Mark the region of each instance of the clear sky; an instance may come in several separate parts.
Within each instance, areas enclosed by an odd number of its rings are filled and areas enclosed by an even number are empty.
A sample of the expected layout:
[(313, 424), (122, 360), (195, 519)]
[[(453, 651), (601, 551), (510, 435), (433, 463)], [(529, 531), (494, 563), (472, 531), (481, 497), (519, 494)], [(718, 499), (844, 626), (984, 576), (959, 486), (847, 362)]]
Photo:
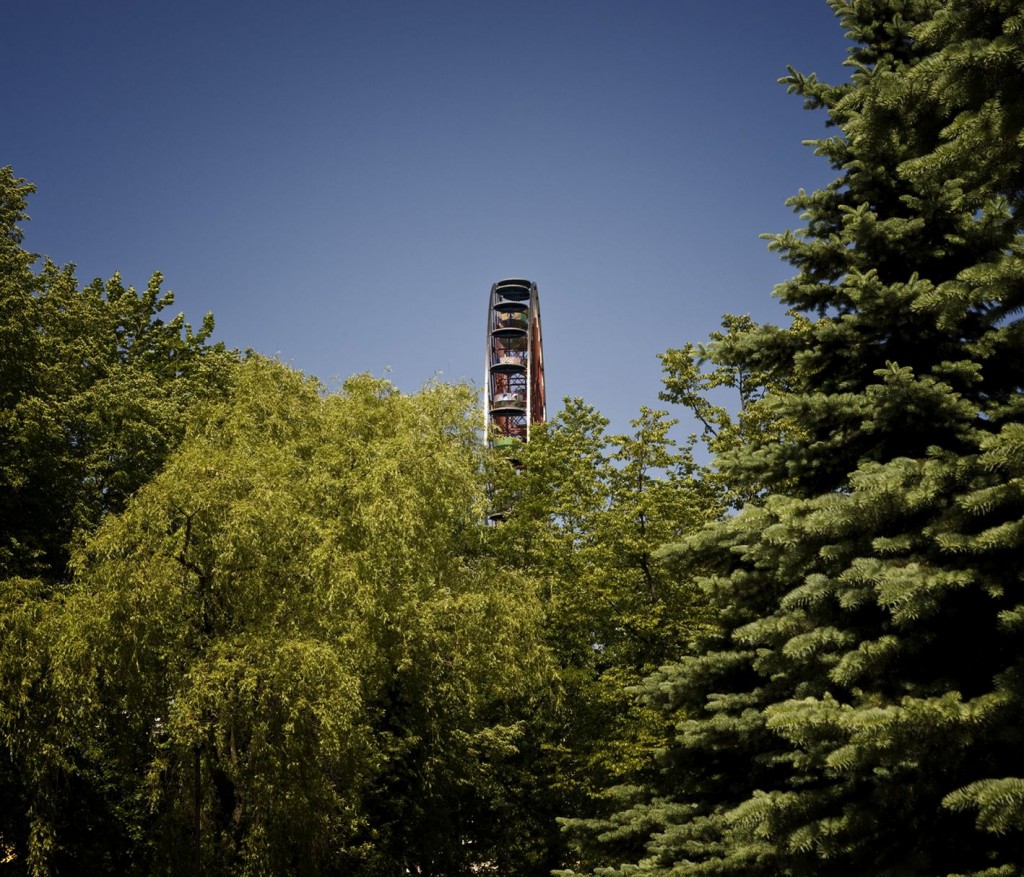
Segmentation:
[(158, 269), (193, 325), (212, 309), (220, 341), (274, 356), (330, 384), (360, 370), (389, 375), (402, 390), (412, 391), (434, 375), (482, 383), (487, 299), (493, 281), (521, 276), (539, 283), (550, 413), (565, 395), (583, 396), (624, 431), (640, 405), (659, 406), (660, 350), (707, 338), (725, 312), (782, 320), (771, 290), (792, 272), (758, 235), (799, 225), (784, 200), (830, 179), (833, 173), (801, 141), (823, 135), (825, 122), (776, 82), (789, 65), (831, 81), (846, 77), (844, 36), (825, 0), (557, 0), (502, 2), (492, 0), (246, 0), (3, 0), (2, 14), (0, 162), (37, 185), (24, 244), (60, 263), (77, 262), (82, 281), (116, 272), (139, 287)]

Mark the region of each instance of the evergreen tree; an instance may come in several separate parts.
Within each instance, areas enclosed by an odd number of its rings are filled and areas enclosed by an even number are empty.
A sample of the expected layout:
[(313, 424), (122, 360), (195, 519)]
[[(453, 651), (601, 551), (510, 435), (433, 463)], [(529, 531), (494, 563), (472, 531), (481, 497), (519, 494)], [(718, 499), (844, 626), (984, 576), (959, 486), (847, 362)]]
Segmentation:
[(1017, 0), (829, 0), (851, 40), (851, 81), (836, 86), (793, 72), (784, 80), (812, 108), (824, 108), (837, 132), (815, 145), (840, 174), (830, 186), (792, 199), (807, 226), (774, 238), (773, 244), (800, 272), (776, 291), (794, 315), (790, 327), (748, 327), (714, 341), (709, 356), (721, 368), (769, 376), (774, 390), (755, 402), (761, 420), (785, 426), (776, 432), (753, 431), (716, 459), (725, 481), (759, 489), (742, 510), (665, 552), (681, 577), (694, 579), (719, 609), (718, 630), (694, 643), (690, 655), (647, 678), (642, 696), (676, 723), (661, 758), (659, 779), (640, 790), (623, 790), (607, 818), (576, 823), (574, 829), (605, 844), (593, 874), (878, 875), (1011, 875), (1024, 869), (1024, 645), (1024, 575), (1020, 561), (1024, 538), (1024, 320), (1024, 14)]

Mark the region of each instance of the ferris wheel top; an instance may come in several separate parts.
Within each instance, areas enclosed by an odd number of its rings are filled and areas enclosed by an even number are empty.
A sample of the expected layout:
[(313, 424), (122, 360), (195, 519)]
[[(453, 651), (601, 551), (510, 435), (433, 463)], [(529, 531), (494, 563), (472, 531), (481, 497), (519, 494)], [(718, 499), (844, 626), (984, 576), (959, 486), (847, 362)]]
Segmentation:
[(536, 284), (527, 280), (514, 278), (498, 281), (494, 286), (495, 293), (502, 299), (516, 301), (524, 301), (531, 297), (531, 292), (536, 293)]

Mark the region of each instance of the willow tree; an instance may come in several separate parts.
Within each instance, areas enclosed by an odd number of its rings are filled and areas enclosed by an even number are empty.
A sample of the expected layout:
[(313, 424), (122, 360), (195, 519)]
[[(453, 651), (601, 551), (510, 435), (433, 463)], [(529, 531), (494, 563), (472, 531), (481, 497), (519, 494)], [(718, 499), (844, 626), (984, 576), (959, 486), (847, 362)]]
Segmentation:
[(719, 608), (719, 629), (693, 645), (690, 656), (648, 678), (643, 697), (675, 722), (656, 781), (632, 792), (609, 818), (575, 825), (603, 849), (586, 863), (595, 874), (714, 874), (1011, 875), (1024, 867), (1024, 688), (1022, 549), (1024, 545), (1024, 320), (1024, 15), (1017, 0), (829, 0), (850, 39), (851, 81), (836, 86), (793, 72), (783, 81), (812, 108), (825, 109), (835, 133), (815, 145), (839, 174), (832, 184), (791, 200), (807, 225), (772, 241), (799, 273), (775, 292), (795, 316), (789, 327), (751, 327), (715, 341), (709, 352), (717, 365), (769, 377), (774, 390), (755, 402), (758, 422), (775, 422), (782, 429), (751, 433), (715, 461), (727, 482), (760, 487), (741, 512), (666, 551), (681, 577), (695, 580)]
[(495, 859), (504, 786), (496, 765), (516, 747), (523, 705), (545, 668), (532, 592), (478, 551), (484, 497), (474, 393), (467, 387), (434, 386), (410, 397), (368, 376), (352, 378), (336, 394), (279, 364), (254, 357), (234, 370), (226, 401), (207, 404), (163, 469), (74, 552), (74, 582), (36, 628), (45, 657), (4, 693), (32, 692), (10, 737), (32, 740), (24, 838), (3, 838), (36, 874), (75, 866), (96, 873), (190, 873), (194, 854), (208, 872), (341, 874), (460, 873)]

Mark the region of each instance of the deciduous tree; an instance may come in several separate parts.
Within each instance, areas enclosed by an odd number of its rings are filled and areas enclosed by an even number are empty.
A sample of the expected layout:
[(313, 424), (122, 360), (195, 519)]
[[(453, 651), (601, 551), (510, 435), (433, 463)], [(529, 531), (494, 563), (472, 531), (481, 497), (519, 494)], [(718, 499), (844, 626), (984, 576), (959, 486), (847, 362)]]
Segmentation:
[(521, 785), (532, 800), (539, 802), (548, 820), (537, 827), (547, 847), (547, 868), (560, 864), (566, 852), (554, 839), (544, 836), (559, 816), (594, 812), (593, 789), (641, 771), (662, 738), (665, 723), (657, 712), (637, 703), (630, 688), (667, 660), (674, 659), (689, 639), (708, 622), (704, 597), (673, 575), (657, 551), (663, 544), (698, 529), (721, 513), (720, 491), (709, 484), (686, 446), (679, 448), (670, 434), (676, 423), (661, 411), (642, 408), (630, 434), (606, 435), (607, 420), (580, 399), (566, 399), (563, 410), (542, 430), (535, 430), (528, 445), (502, 453), (492, 476), (494, 505), (512, 511), (490, 534), (492, 551), (524, 570), (543, 598), (545, 636), (556, 662), (557, 676), (549, 697), (530, 727), (535, 749)]
[[(0, 167), (0, 690), (0, 800), (0, 859), (11, 849), (18, 867), (26, 865), (25, 844), (32, 823), (37, 827), (31, 846), (44, 859), (52, 845), (43, 789), (52, 789), (61, 765), (44, 742), (63, 721), (58, 705), (47, 697), (45, 677), (52, 658), (46, 631), (70, 577), (68, 562), (74, 540), (91, 533), (107, 514), (122, 510), (129, 497), (156, 474), (181, 439), (190, 416), (206, 401), (222, 395), (237, 355), (209, 342), (214, 322), (209, 314), (197, 332), (179, 315), (165, 322), (161, 313), (174, 302), (171, 293), (162, 291), (160, 274), (154, 275), (144, 293), (125, 287), (118, 276), (80, 288), (72, 265), (61, 269), (46, 259), (36, 272), (37, 257), (22, 246), (28, 198), (34, 187)], [(86, 833), (95, 825), (91, 798), (68, 791), (65, 797), (76, 802), (67, 822)], [(117, 782), (112, 772), (95, 778), (94, 786)], [(96, 860), (114, 868), (115, 854), (103, 853)], [(93, 869), (92, 858), (81, 858), (82, 869)]]
[(209, 313), (195, 332), (180, 313), (166, 322), (163, 313), (174, 304), (173, 293), (161, 290), (162, 276), (156, 272), (143, 292), (125, 286), (118, 275), (80, 287), (72, 264), (61, 268), (46, 259), (37, 273), (32, 272), (38, 257), (22, 248), (22, 224), (32, 186), (14, 176), (10, 167), (0, 169), (0, 412), (0, 576), (39, 576), (52, 583), (66, 580), (69, 549), (75, 531), (90, 532), (107, 512), (120, 510), (131, 493), (152, 478), (181, 437), (191, 409), (201, 400), (220, 393), (235, 355), (210, 341), (214, 319)]
[[(455, 874), (496, 860), (504, 779), (495, 768), (517, 746), (525, 701), (542, 681), (547, 659), (539, 641), (538, 607), (516, 571), (499, 566), (479, 549), (484, 494), (475, 402), (470, 388), (436, 385), (410, 397), (367, 375), (352, 379), (336, 394), (280, 364), (252, 357), (233, 371), (227, 401), (208, 403), (164, 468), (74, 552), (74, 583), (35, 628), (47, 655), (34, 676), (30, 717), (46, 710), (53, 724), (35, 723), (38, 770), (28, 792), (29, 860), (38, 874), (88, 859), (94, 872), (189, 873), (197, 793), (203, 869), (216, 873)], [(92, 838), (71, 823), (88, 807)]]

